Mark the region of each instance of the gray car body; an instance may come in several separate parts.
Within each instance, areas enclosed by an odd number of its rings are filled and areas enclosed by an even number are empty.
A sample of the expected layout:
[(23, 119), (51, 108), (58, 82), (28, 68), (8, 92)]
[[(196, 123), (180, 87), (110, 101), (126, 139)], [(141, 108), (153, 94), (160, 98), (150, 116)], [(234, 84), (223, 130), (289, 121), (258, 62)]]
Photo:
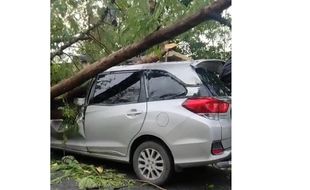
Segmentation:
[[(125, 104), (112, 106), (96, 105), (89, 105), (85, 103), (80, 114), (77, 119), (80, 137), (74, 138), (69, 138), (65, 146), (62, 140), (57, 140), (55, 136), (62, 120), (51, 120), (52, 133), (51, 138), (51, 147), (102, 158), (129, 163), (131, 160), (133, 144), (142, 139), (157, 139), (165, 144), (171, 154), (176, 168), (180, 168), (206, 165), (212, 163), (216, 163), (231, 156), (231, 107), (227, 113), (223, 114), (216, 120), (207, 118), (196, 114), (184, 108), (182, 104), (187, 98), (155, 101), (149, 101), (131, 104)], [(222, 64), (214, 63), (218, 60), (195, 60), (197, 61), (160, 63), (120, 66), (116, 66), (107, 70), (106, 73), (118, 71), (147, 70), (163, 70), (170, 73), (187, 85), (187, 95), (191, 95), (198, 91), (196, 86), (203, 83), (193, 68), (198, 67), (211, 70), (218, 72), (221, 68)], [(213, 141), (221, 141), (224, 149), (223, 153), (219, 155), (211, 155), (211, 147)], [(226, 101), (230, 101), (230, 97), (217, 97), (222, 98)]]

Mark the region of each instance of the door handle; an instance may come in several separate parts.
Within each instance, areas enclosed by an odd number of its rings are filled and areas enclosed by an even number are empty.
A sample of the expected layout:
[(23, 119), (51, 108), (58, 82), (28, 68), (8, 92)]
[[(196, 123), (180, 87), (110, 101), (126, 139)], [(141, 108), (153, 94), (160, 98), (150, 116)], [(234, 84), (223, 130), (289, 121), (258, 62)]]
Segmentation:
[(142, 114), (142, 112), (138, 112), (134, 113), (128, 113), (127, 116), (136, 116)]
[(130, 116), (135, 116), (139, 115), (143, 113), (142, 111), (138, 111), (137, 109), (132, 109), (125, 115)]

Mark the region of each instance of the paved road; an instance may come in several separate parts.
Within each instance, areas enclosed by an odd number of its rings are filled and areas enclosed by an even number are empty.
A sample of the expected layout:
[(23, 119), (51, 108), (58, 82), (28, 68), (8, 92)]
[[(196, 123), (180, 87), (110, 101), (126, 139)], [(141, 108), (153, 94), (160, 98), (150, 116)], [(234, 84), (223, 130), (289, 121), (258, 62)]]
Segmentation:
[[(193, 168), (185, 169), (181, 172), (174, 174), (168, 183), (162, 187), (171, 190), (231, 190), (231, 172), (219, 170), (212, 167), (200, 167), (198, 168)], [(69, 155), (73, 155), (79, 162), (89, 164), (98, 165), (102, 165), (106, 168), (111, 168), (126, 174), (131, 178), (135, 179), (135, 175), (132, 169), (129, 165), (125, 164), (117, 163), (111, 161), (73, 154)], [(72, 181), (65, 181), (60, 184), (55, 184), (51, 185), (51, 190), (78, 190), (76, 184)], [(59, 159), (63, 156), (62, 151), (53, 151), (51, 155), (51, 159)], [(155, 188), (148, 186), (141, 187), (131, 188), (134, 189), (144, 189), (155, 190)]]

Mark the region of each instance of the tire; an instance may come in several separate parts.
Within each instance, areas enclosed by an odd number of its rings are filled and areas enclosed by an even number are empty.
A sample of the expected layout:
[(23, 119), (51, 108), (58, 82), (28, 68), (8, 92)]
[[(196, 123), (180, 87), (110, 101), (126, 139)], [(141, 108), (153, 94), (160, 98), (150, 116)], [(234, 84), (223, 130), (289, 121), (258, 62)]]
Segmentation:
[(172, 159), (169, 155), (165, 147), (160, 144), (156, 142), (150, 141), (146, 141), (138, 146), (135, 151), (133, 157), (133, 167), (136, 174), (139, 179), (148, 181), (157, 185), (161, 185), (165, 183), (169, 178), (173, 172), (173, 164)]

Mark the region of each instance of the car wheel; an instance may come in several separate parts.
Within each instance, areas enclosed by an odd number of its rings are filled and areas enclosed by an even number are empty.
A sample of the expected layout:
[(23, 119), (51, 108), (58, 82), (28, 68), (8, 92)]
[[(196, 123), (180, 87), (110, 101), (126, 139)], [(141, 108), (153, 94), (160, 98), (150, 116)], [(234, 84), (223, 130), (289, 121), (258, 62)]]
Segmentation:
[(158, 185), (161, 185), (169, 178), (173, 171), (172, 160), (168, 153), (168, 152), (165, 147), (164, 148), (161, 144), (151, 141), (147, 141), (138, 146), (135, 151), (133, 157), (133, 167), (135, 172), (140, 179), (145, 180)]

